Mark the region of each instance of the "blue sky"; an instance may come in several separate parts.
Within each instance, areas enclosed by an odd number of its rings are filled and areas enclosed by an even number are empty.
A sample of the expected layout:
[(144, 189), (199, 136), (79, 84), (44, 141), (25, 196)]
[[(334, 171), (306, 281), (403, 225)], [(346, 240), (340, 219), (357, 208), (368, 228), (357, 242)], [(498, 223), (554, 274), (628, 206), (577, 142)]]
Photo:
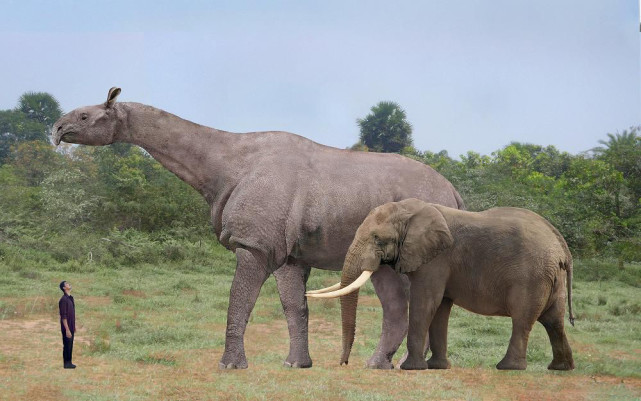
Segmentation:
[(291, 131), (327, 145), (345, 148), (358, 141), (357, 118), (366, 116), (371, 106), (382, 100), (396, 101), (405, 109), (414, 129), (414, 144), (420, 150), (447, 151), (454, 157), (471, 150), (487, 154), (515, 141), (555, 146), (575, 154), (598, 145), (608, 134), (641, 124), (641, 85), (639, 11), (637, 0), (522, 0), (401, 1), (105, 1), (3, 1), (0, 7), (0, 109), (11, 109), (24, 91), (48, 91), (58, 98), (64, 110), (103, 102), (111, 85), (123, 88), (120, 100), (150, 104), (198, 123), (234, 132), (277, 130)]

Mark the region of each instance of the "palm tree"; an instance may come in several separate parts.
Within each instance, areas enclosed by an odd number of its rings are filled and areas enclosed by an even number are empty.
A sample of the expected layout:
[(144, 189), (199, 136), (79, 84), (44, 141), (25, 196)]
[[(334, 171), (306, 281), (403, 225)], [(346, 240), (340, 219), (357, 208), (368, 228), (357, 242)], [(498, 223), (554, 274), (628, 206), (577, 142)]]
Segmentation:
[(412, 126), (407, 120), (406, 112), (396, 103), (388, 101), (382, 101), (371, 108), (371, 113), (363, 119), (357, 119), (357, 123), (360, 127), (360, 141), (371, 150), (377, 152), (398, 153), (404, 148), (412, 145)]
[(19, 111), (25, 114), (29, 119), (34, 120), (46, 126), (50, 126), (62, 116), (62, 111), (59, 102), (51, 94), (44, 92), (25, 92), (19, 99), (16, 111)]
[(612, 164), (618, 170), (622, 172), (625, 178), (635, 175), (641, 174), (641, 136), (638, 135), (641, 127), (632, 127), (628, 130), (623, 130), (623, 132), (614, 134), (608, 133), (608, 140), (601, 140), (598, 142), (606, 147), (598, 147), (593, 149), (594, 153), (600, 158)]
[(609, 140), (599, 140), (603, 147), (594, 148), (593, 151), (597, 157), (612, 165), (616, 169), (621, 172), (629, 187), (633, 194), (636, 205), (641, 199), (641, 126), (637, 126), (616, 134), (607, 134)]

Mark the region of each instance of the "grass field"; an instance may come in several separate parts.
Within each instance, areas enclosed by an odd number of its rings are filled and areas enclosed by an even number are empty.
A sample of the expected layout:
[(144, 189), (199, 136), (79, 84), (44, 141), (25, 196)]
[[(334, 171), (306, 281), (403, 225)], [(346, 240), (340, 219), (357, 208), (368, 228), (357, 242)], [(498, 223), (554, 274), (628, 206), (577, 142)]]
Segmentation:
[[(210, 263), (166, 262), (159, 265), (139, 264), (127, 267), (98, 266), (91, 263), (55, 263), (45, 270), (46, 261), (37, 261), (39, 256), (13, 249), (0, 251), (0, 400), (120, 400), (291, 399), (352, 400), (431, 399), (492, 400), (497, 399), (612, 400), (641, 399), (641, 265), (626, 265), (625, 270), (605, 261), (575, 261), (574, 309), (577, 318), (576, 327), (566, 327), (578, 369), (571, 372), (550, 372), (545, 368), (551, 359), (551, 350), (544, 328), (537, 324), (531, 334), (528, 351), (528, 369), (523, 372), (500, 372), (493, 367), (504, 355), (511, 329), (510, 319), (476, 316), (455, 306), (450, 321), (449, 353), (453, 368), (446, 371), (375, 371), (364, 369), (365, 362), (374, 350), (379, 337), (382, 311), (370, 283), (361, 293), (356, 340), (349, 366), (337, 366), (340, 355), (340, 313), (338, 300), (310, 300), (310, 350), (315, 367), (299, 371), (281, 366), (288, 351), (287, 328), (273, 278), (264, 286), (249, 323), (245, 340), (250, 369), (238, 371), (220, 371), (217, 364), (223, 350), (228, 295), (234, 269), (234, 255), (213, 244), (210, 250)], [(56, 285), (64, 278), (74, 285), (78, 325), (74, 349), (75, 370), (63, 370), (57, 302), (61, 294)], [(314, 270), (307, 287), (318, 288), (338, 281), (338, 273)], [(404, 343), (395, 360), (405, 351)]]

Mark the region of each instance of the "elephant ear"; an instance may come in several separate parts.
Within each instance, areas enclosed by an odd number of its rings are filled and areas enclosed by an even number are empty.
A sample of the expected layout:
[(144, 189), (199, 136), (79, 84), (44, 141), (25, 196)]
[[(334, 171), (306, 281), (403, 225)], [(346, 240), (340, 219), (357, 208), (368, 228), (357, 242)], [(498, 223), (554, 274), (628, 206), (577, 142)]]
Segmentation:
[(399, 248), (399, 257), (394, 269), (403, 273), (413, 272), (436, 257), (440, 253), (451, 246), (454, 241), (446, 221), (443, 215), (437, 208), (430, 204), (424, 203), (419, 207), (408, 211), (405, 232), (405, 236)]

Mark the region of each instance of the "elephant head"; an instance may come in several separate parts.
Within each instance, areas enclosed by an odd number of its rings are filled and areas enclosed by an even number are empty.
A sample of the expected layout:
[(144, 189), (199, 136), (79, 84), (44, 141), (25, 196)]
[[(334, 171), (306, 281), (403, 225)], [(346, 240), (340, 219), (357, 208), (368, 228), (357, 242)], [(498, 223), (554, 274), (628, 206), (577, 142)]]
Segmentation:
[(93, 106), (82, 107), (74, 110), (61, 117), (54, 125), (52, 129), (52, 139), (55, 145), (59, 145), (61, 141), (72, 143), (98, 146), (111, 144), (115, 141), (121, 125), (121, 119), (118, 114), (118, 110), (115, 106), (116, 98), (122, 92), (120, 88), (113, 87), (109, 90), (107, 100), (105, 103)]
[(408, 199), (403, 201), (387, 203), (372, 210), (359, 227), (346, 256), (340, 284), (320, 290), (307, 292), (307, 296), (317, 298), (331, 298), (341, 296), (343, 351), (340, 364), (347, 364), (354, 339), (358, 290), (377, 269), (382, 264), (393, 266), (396, 271), (402, 273), (411, 273), (437, 256), (440, 252), (453, 244), (453, 239), (444, 217), (435, 205), (425, 203), (417, 199)]

